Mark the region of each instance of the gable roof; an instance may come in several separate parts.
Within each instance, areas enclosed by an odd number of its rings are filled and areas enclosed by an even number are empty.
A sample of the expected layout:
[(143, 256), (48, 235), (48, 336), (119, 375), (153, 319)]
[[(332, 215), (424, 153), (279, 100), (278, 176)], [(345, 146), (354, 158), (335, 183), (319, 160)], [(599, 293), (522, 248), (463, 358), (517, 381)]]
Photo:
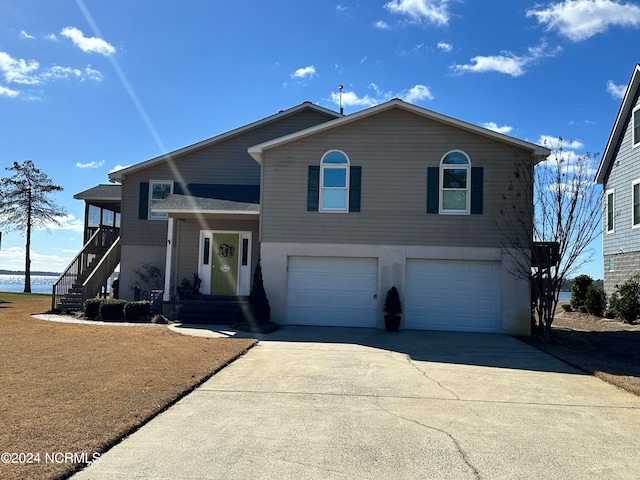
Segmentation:
[(253, 146), (248, 149), (249, 154), (259, 163), (261, 163), (263, 151), (293, 141), (353, 122), (393, 108), (400, 108), (433, 120), (484, 136), (505, 143), (530, 150), (536, 161), (540, 161), (550, 155), (551, 151), (544, 147), (512, 137), (460, 120), (405, 102), (399, 99), (394, 99), (385, 103), (345, 116), (269, 141)]
[(105, 184), (100, 184), (91, 188), (76, 194), (72, 197), (75, 199), (90, 201), (114, 201), (112, 202), (120, 201), (121, 197), (121, 185)]
[(618, 147), (622, 137), (626, 129), (628, 118), (633, 107), (640, 83), (640, 64), (636, 64), (624, 96), (603, 155), (600, 162), (596, 176), (596, 182), (600, 184), (606, 183), (611, 164), (617, 152)]
[(340, 117), (340, 114), (331, 110), (314, 104), (308, 101), (303, 102), (303, 103), (259, 120), (221, 134), (171, 152), (166, 153), (148, 160), (116, 171), (109, 174), (109, 182), (121, 182), (125, 176), (131, 173), (136, 172), (165, 161), (173, 157), (177, 157), (209, 146), (281, 119), (290, 116), (307, 109), (314, 110), (334, 118)]

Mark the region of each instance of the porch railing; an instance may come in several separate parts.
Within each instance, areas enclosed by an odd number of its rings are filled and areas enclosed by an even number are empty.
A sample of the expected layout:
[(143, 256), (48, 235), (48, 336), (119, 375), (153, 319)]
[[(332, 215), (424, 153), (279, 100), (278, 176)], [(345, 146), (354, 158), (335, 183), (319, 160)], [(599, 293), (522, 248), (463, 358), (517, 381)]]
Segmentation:
[(94, 297), (99, 294), (102, 286), (105, 285), (108, 278), (115, 270), (120, 261), (120, 237), (118, 237), (97, 264), (92, 270), (87, 278), (82, 285), (82, 305), (88, 299)]
[(119, 239), (119, 228), (111, 227), (100, 227), (85, 244), (81, 250), (55, 282), (52, 287), (52, 310), (56, 310), (65, 296), (69, 295), (73, 288), (83, 283), (95, 267), (95, 263), (100, 261), (105, 251), (108, 251)]

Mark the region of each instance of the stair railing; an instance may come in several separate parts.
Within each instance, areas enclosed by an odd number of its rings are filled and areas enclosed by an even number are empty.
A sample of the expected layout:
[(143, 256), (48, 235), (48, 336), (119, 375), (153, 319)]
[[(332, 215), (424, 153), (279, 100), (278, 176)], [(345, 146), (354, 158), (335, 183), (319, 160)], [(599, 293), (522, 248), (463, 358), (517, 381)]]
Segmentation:
[(115, 270), (120, 261), (120, 236), (113, 243), (109, 249), (93, 269), (82, 285), (82, 302), (83, 306), (87, 299), (95, 297), (100, 291), (102, 286), (105, 285), (108, 279)]
[(68, 295), (74, 284), (81, 280), (83, 275), (88, 275), (88, 269), (92, 267), (91, 264), (98, 255), (101, 249), (113, 244), (119, 237), (119, 229), (112, 227), (100, 227), (85, 244), (81, 250), (54, 283), (52, 287), (52, 310), (56, 310), (59, 306), (64, 296)]

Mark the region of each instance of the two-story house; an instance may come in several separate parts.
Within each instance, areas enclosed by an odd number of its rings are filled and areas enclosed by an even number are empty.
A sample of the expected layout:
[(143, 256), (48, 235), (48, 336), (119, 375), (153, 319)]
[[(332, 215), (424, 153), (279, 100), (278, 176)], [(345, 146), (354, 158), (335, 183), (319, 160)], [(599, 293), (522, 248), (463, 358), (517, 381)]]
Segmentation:
[(596, 175), (596, 181), (603, 186), (603, 204), (602, 245), (604, 260), (604, 290), (610, 296), (618, 286), (632, 276), (640, 273), (640, 97), (640, 64), (635, 66), (610, 135)]
[[(509, 245), (499, 226), (504, 220), (502, 197), (513, 177), (515, 161), (531, 169), (550, 153), (548, 149), (395, 99), (346, 116), (307, 103), (247, 126), (111, 174), (109, 179), (122, 184), (121, 227), (121, 297), (130, 298), (140, 268), (151, 263), (164, 266), (164, 305), (175, 303), (179, 281), (197, 274), (202, 283), (199, 293), (231, 297), (249, 294), (252, 271), (260, 255), (265, 287), (271, 304), (273, 320), (281, 324), (348, 326), (383, 328), (383, 305), (387, 289), (397, 286), (403, 303), (403, 328), (452, 330), (528, 334), (530, 326), (530, 279), (518, 276), (513, 258), (522, 255), (522, 245)], [(531, 228), (523, 224), (519, 238), (531, 238)], [(525, 191), (517, 210), (531, 206)]]

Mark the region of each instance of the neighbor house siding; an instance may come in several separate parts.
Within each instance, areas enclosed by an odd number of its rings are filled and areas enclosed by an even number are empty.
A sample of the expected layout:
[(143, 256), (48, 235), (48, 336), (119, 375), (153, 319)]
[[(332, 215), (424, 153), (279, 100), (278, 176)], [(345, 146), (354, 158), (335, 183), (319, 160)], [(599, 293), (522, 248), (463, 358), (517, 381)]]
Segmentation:
[[(506, 192), (510, 181), (514, 181), (514, 162), (518, 161), (531, 166), (531, 153), (496, 141), (398, 109), (394, 109), (299, 140), (264, 151), (261, 208), (261, 240), (268, 242), (299, 242), (404, 245), (442, 245), (500, 247), (504, 237), (496, 225), (504, 220), (500, 212), (506, 207), (501, 195)], [(427, 167), (438, 167), (443, 156), (453, 149), (462, 150), (470, 156), (472, 167), (484, 167), (483, 213), (478, 215), (451, 215), (427, 214)], [(362, 166), (360, 213), (327, 213), (307, 211), (307, 178), (309, 165), (318, 165), (323, 154), (330, 149), (339, 149), (347, 155), (352, 166)], [(526, 202), (522, 197), (522, 209)]]
[[(640, 179), (640, 146), (633, 147), (633, 118), (631, 113), (628, 118), (625, 131), (621, 139), (605, 185), (603, 185), (603, 192), (614, 190), (614, 231), (607, 234), (606, 221), (606, 197), (603, 203), (603, 220), (602, 247), (604, 259), (604, 288), (607, 295), (611, 295), (615, 290), (616, 286), (621, 284), (632, 275), (640, 273), (640, 227), (632, 228), (632, 186), (634, 181)], [(610, 259), (614, 264), (614, 271), (610, 270)], [(640, 105), (640, 101), (636, 98), (635, 106)]]

